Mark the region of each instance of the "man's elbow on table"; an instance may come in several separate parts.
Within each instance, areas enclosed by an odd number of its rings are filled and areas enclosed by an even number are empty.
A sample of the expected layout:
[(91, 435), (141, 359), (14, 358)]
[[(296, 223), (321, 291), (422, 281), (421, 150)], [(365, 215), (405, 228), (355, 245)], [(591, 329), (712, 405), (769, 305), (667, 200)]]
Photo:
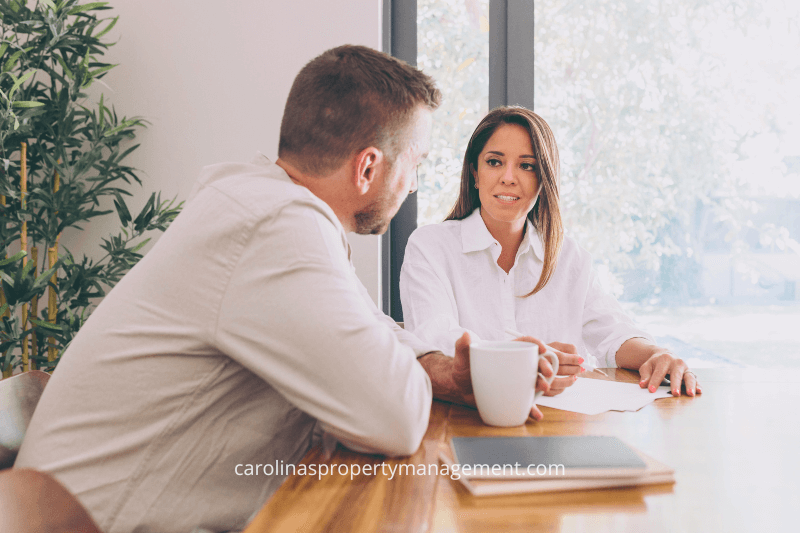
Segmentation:
[(391, 399), (387, 404), (383, 415), (384, 419), (381, 425), (387, 433), (386, 449), (382, 452), (390, 456), (405, 456), (414, 454), (418, 449), (427, 430), (433, 398), (431, 380), (421, 365), (417, 363), (411, 369), (413, 378), (405, 380), (405, 385), (396, 387), (395, 392), (387, 397)]
[(432, 397), (429, 390), (427, 396), (413, 408), (408, 405), (402, 405), (403, 409), (389, 415), (388, 433), (385, 437), (383, 453), (389, 456), (406, 456), (414, 454), (418, 449), (427, 430), (431, 407)]
[(425, 373), (417, 387), (406, 387), (400, 398), (388, 396), (382, 401), (375, 401), (368, 413), (364, 413), (359, 421), (360, 428), (353, 428), (354, 434), (350, 434), (340, 429), (327, 429), (332, 433), (347, 447), (358, 452), (383, 454), (389, 456), (406, 456), (414, 454), (418, 449), (427, 430), (432, 404), (432, 390), (429, 377)]
[(337, 440), (352, 451), (369, 454), (379, 454), (392, 457), (413, 455), (419, 447), (427, 429), (428, 416), (416, 420), (399, 422), (379, 428), (373, 428), (373, 431), (359, 436), (354, 436), (335, 428), (325, 428), (328, 432), (335, 436)]
[(394, 449), (388, 451), (386, 455), (393, 456), (405, 456), (412, 455), (418, 450), (427, 430), (430, 409), (425, 416), (418, 419), (412, 423), (407, 424), (405, 428), (397, 431)]

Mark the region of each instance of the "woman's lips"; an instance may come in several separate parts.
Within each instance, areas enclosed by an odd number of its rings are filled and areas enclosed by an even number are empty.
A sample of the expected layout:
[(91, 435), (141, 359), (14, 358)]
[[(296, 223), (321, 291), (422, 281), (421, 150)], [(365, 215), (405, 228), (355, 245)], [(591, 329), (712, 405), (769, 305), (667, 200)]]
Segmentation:
[(505, 203), (512, 204), (520, 199), (519, 198), (519, 197), (511, 195), (494, 195), (495, 199), (496, 197), (500, 202)]

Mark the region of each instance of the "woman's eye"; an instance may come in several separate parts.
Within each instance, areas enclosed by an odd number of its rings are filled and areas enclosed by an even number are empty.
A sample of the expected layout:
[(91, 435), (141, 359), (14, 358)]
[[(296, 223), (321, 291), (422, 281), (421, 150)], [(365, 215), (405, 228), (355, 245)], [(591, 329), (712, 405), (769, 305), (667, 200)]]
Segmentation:
[(500, 166), (501, 164), (501, 162), (497, 159), (491, 158), (493, 159), (489, 159), (486, 161), (489, 166), (493, 167)]
[(535, 171), (535, 164), (529, 163), (523, 163), (521, 166), (522, 169), (526, 171)]

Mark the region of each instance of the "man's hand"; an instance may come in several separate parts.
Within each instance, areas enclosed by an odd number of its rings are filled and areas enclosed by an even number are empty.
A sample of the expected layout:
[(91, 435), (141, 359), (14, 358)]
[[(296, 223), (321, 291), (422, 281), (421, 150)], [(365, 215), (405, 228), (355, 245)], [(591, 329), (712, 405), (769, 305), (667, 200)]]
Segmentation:
[(470, 339), (469, 333), (465, 332), (456, 342), (455, 347), (455, 355), (453, 361), (453, 378), (456, 388), (460, 393), (463, 398), (466, 405), (475, 406), (475, 402), (471, 380), (470, 361), (470, 355), (469, 351)]
[[(469, 334), (465, 332), (456, 342), (455, 349), (455, 356), (451, 358), (440, 352), (431, 352), (420, 357), (419, 361), (430, 377), (433, 390), (433, 396), (438, 399), (472, 407), (476, 407), (471, 381), (469, 348), (470, 342)], [(539, 364), (539, 372), (549, 379), (553, 374), (552, 365), (545, 359), (540, 359)], [(537, 344), (541, 353), (547, 349), (541, 341), (532, 337), (525, 336), (516, 340)], [(549, 391), (550, 387), (546, 381), (538, 379), (536, 385), (536, 390)], [(537, 406), (532, 406), (531, 415), (537, 421), (543, 419), (543, 415)]]
[(472, 407), (476, 406), (472, 388), (470, 369), (469, 351), (470, 335), (466, 331), (456, 343), (455, 357), (447, 356), (440, 352), (429, 352), (418, 359), (430, 378), (434, 397), (438, 399)]

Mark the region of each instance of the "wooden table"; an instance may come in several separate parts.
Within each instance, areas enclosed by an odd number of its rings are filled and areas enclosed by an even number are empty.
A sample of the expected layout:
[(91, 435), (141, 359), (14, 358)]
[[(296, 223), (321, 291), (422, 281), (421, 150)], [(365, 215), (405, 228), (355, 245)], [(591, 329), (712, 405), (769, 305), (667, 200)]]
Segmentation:
[[(563, 532), (628, 531), (705, 531), (800, 531), (795, 507), (800, 501), (800, 377), (780, 372), (710, 369), (698, 369), (696, 373), (705, 393), (701, 396), (661, 399), (637, 412), (610, 412), (592, 416), (544, 408), (545, 420), (516, 428), (494, 428), (483, 425), (476, 410), (434, 401), (428, 431), (417, 454), (405, 459), (387, 459), (337, 449), (327, 461), (318, 447), (310, 450), (302, 462), (309, 464), (379, 466), (385, 461), (386, 475), (329, 475), (322, 477), (291, 475), (246, 529), (246, 533), (273, 531), (371, 531), (414, 532), (559, 531)], [(438, 453), (449, 437), (481, 435), (614, 435), (675, 469), (676, 484), (630, 488), (473, 498), (459, 483), (445, 476), (407, 475), (390, 478), (388, 468), (402, 464), (419, 465), (437, 464)], [(633, 371), (606, 369), (611, 379), (636, 383), (638, 375)]]

